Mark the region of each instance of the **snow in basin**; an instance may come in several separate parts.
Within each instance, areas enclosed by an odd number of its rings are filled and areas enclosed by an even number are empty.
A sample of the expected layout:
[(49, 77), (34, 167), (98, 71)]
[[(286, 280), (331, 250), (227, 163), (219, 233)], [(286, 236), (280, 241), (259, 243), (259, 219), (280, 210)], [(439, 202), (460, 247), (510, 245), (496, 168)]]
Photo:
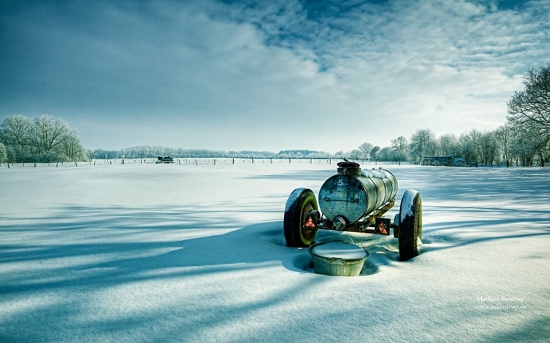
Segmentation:
[(366, 252), (361, 248), (355, 245), (339, 242), (330, 242), (328, 243), (324, 243), (314, 247), (311, 250), (315, 255), (326, 258), (339, 258), (348, 260), (353, 259), (360, 259), (366, 257)]

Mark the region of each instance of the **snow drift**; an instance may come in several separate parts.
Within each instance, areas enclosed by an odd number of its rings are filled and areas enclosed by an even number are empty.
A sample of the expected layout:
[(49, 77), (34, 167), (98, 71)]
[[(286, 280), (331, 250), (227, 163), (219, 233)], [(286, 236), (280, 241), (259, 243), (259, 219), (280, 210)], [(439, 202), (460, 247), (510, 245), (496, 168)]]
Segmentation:
[[(283, 234), (282, 219), (287, 196), (297, 187), (309, 187), (317, 194), (324, 180), (334, 174), (336, 166), (325, 161), (235, 163), (163, 165), (133, 164), (51, 166), (0, 168), (0, 342), (153, 342), (248, 342), (271, 341), (338, 342), (520, 341), (543, 342), (550, 336), (550, 267), (550, 168), (445, 168), (384, 165), (399, 181), (398, 200), (407, 188), (419, 190), (423, 201), (423, 243), (418, 257), (399, 263), (397, 241), (394, 237), (351, 235), (353, 241), (370, 252), (360, 277), (334, 277), (315, 274), (307, 250), (286, 247)], [(320, 233), (318, 240), (347, 239), (332, 233)], [(394, 208), (387, 215), (390, 219), (399, 210)]]

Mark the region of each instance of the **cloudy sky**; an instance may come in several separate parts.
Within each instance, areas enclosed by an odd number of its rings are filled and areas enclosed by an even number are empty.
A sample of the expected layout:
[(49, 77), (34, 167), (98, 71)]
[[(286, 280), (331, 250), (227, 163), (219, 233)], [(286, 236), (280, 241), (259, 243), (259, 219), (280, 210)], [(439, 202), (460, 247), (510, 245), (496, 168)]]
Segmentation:
[(438, 135), (449, 133), (459, 134), (473, 129), (492, 130), (506, 122), (506, 102), (515, 91), (522, 89), (521, 78), (528, 68), (546, 65), (550, 60), (550, 0), (516, 1), (480, 0), (372, 0), (368, 1), (350, 0), (315, 1), (293, 0), (248, 1), (183, 0), (119, 1), (7, 1), (0, 2), (0, 120), (9, 115), (21, 114), (32, 118), (45, 113), (62, 118), (77, 130), (84, 146), (89, 149), (115, 149), (138, 145), (153, 145), (220, 150), (261, 150), (306, 149), (332, 152), (353, 150), (364, 142), (385, 146), (399, 136), (409, 137), (417, 129), (429, 128)]

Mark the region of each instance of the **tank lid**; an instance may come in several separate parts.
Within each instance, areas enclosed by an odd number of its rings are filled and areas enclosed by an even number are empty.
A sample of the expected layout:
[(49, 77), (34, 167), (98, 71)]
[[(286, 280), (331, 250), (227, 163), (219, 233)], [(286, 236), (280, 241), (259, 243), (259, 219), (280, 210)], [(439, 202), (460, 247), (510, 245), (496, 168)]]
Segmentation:
[(337, 163), (338, 167), (343, 168), (359, 168), (360, 166), (361, 165), (355, 162), (347, 161), (343, 161), (345, 162), (341, 162)]
[(338, 174), (349, 174), (353, 175), (360, 176), (361, 172), (360, 164), (354, 162), (348, 161), (343, 161), (345, 162), (341, 162), (337, 163), (338, 167), (337, 170)]

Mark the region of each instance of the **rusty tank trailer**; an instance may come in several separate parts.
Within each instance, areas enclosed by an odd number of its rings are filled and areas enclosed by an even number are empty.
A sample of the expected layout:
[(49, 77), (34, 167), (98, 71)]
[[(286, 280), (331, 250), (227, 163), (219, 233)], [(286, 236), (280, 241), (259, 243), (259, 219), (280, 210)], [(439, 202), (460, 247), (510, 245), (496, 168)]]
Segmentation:
[(399, 213), (394, 216), (393, 220), (383, 217), (395, 204), (395, 199), (398, 189), (398, 181), (392, 173), (384, 169), (362, 170), (358, 163), (345, 161), (338, 163), (337, 174), (327, 179), (320, 188), (318, 200), (310, 189), (304, 188), (298, 188), (293, 191), (286, 202), (283, 227), (286, 241), (288, 246), (297, 247), (306, 247), (313, 244), (318, 230), (332, 230), (354, 232), (369, 234), (390, 235), (390, 229), (393, 229), (393, 236), (398, 239), (400, 259), (405, 261), (418, 255), (418, 241), (422, 236), (422, 206), (420, 194), (414, 190), (406, 190), (402, 196)]

